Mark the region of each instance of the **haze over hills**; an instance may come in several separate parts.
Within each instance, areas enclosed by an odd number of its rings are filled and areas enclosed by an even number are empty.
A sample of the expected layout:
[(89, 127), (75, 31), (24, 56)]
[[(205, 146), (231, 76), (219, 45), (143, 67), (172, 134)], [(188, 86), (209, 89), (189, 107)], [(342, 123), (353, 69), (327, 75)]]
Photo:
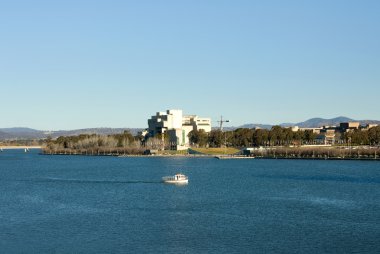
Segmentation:
[[(316, 128), (324, 126), (336, 126), (343, 122), (359, 122), (363, 125), (370, 124), (380, 124), (380, 121), (376, 120), (356, 120), (346, 117), (342, 116), (330, 119), (318, 118), (312, 118), (308, 120), (302, 122), (294, 123), (285, 123), (279, 124), (280, 126), (287, 127), (297, 126), (303, 128)], [(253, 128), (257, 127), (261, 128), (270, 129), (270, 128), (275, 125), (265, 124), (246, 124), (238, 127), (241, 128)]]
[(0, 140), (11, 139), (43, 139), (49, 137), (56, 138), (60, 136), (71, 136), (83, 134), (93, 134), (106, 135), (122, 133), (126, 130), (130, 131), (134, 136), (142, 129), (136, 128), (91, 128), (72, 130), (47, 131), (36, 130), (29, 128), (17, 127), (15, 128), (0, 128)]
[(338, 117), (330, 119), (318, 118), (314, 118), (307, 120), (306, 121), (293, 124), (288, 124), (284, 123), (280, 125), (282, 126), (298, 126), (304, 128), (315, 128), (323, 126), (336, 126), (343, 122), (359, 122), (364, 123), (364, 121), (360, 120), (356, 120), (346, 117), (340, 116), (342, 117)]
[[(72, 130), (46, 131), (37, 130), (29, 128), (19, 127), (14, 128), (0, 128), (0, 140), (21, 139), (43, 139), (49, 137), (56, 138), (60, 136), (70, 136), (84, 134), (91, 134), (108, 135), (113, 134), (122, 133), (126, 130), (130, 131), (134, 135), (145, 128), (91, 128)], [(333, 119), (316, 118), (312, 118), (303, 122), (295, 123), (283, 123), (278, 125), (285, 127), (298, 126), (304, 128), (315, 128), (323, 126), (335, 126), (342, 122), (359, 122), (363, 125), (368, 124), (379, 124), (380, 126), (380, 121), (376, 120), (356, 120), (346, 117), (340, 116), (342, 117), (331, 118)], [(233, 130), (239, 128), (254, 128), (258, 127), (260, 128), (269, 129), (275, 125), (267, 124), (246, 124), (236, 127), (224, 127), (224, 130)]]

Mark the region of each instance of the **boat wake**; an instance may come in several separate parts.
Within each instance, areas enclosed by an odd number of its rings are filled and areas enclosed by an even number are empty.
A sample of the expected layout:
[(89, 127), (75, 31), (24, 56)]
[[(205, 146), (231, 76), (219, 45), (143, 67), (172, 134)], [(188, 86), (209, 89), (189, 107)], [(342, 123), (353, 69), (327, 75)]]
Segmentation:
[(103, 180), (79, 179), (75, 179), (55, 178), (34, 178), (36, 179), (31, 179), (19, 180), (22, 181), (40, 182), (43, 183), (54, 183), (52, 182), (60, 183), (64, 183), (83, 184), (155, 184), (162, 183), (162, 181), (152, 180)]

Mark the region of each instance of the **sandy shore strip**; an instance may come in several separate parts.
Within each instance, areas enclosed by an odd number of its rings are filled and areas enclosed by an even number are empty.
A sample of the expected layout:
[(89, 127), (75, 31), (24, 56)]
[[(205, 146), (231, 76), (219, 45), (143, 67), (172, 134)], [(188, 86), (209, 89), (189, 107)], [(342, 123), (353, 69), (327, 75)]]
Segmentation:
[(42, 149), (42, 147), (40, 146), (0, 146), (0, 149), (6, 150), (9, 149)]

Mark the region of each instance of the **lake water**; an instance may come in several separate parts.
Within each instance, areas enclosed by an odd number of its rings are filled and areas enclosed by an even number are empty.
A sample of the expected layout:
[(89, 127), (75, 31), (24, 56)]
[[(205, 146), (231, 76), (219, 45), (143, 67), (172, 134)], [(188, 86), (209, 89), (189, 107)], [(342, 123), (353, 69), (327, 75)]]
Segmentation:
[[(259, 160), (219, 160), (211, 158), (133, 158), (38, 155), (39, 150), (26, 153), (20, 150), (7, 150), (0, 154), (0, 253), (7, 253), (380, 253), (380, 163), (368, 161)], [(161, 176), (172, 175), (179, 171), (189, 176), (189, 184), (184, 187), (160, 183)]]

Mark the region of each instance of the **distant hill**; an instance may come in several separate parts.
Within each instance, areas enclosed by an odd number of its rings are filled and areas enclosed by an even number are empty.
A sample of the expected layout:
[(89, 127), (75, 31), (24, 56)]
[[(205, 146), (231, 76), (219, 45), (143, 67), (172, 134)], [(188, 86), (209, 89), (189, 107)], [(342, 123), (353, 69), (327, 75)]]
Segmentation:
[(126, 130), (129, 130), (134, 136), (142, 129), (138, 128), (93, 128), (73, 130), (46, 131), (37, 130), (29, 128), (16, 127), (14, 128), (0, 128), (0, 140), (28, 139), (43, 139), (49, 137), (56, 138), (60, 136), (71, 136), (83, 134), (91, 134), (108, 135), (122, 133)]
[(0, 140), (3, 139), (4, 140), (5, 139), (9, 139), (11, 136), (11, 134), (1, 131), (0, 132)]
[(370, 123), (373, 124), (380, 124), (380, 121), (374, 120), (356, 120), (346, 117), (340, 116), (342, 117), (331, 118), (333, 119), (313, 118), (306, 121), (294, 124), (293, 126), (298, 126), (304, 128), (315, 128), (325, 126), (338, 126), (340, 123), (345, 122), (360, 122), (360, 124), (365, 125)]
[(63, 136), (71, 136), (83, 134), (90, 134), (109, 135), (122, 133), (126, 130), (131, 131), (132, 135), (136, 135), (141, 129), (137, 128), (89, 128), (85, 129), (69, 130), (64, 130), (49, 132), (44, 132), (54, 138), (56, 137)]
[(335, 117), (337, 118), (328, 119), (318, 118), (314, 118), (307, 120), (303, 122), (296, 123), (289, 126), (298, 126), (304, 128), (315, 128), (323, 126), (334, 126), (338, 125), (343, 122), (352, 122), (357, 120), (345, 117)]
[[(122, 133), (126, 130), (130, 131), (134, 135), (135, 135), (144, 128), (92, 128), (72, 130), (46, 131), (37, 130), (29, 128), (19, 127), (15, 128), (0, 128), (0, 140), (28, 139), (43, 139), (49, 137), (56, 138), (60, 136), (70, 136), (84, 134), (90, 134), (109, 135), (113, 134)], [(295, 123), (284, 123), (278, 124), (285, 127), (298, 126), (304, 128), (317, 128), (323, 126), (335, 126), (342, 122), (359, 122), (363, 125), (370, 124), (379, 124), (380, 126), (380, 121), (376, 120), (356, 120), (346, 117), (340, 116), (342, 117), (338, 117), (330, 119), (318, 118), (314, 118), (307, 120), (303, 122)], [(224, 130), (230, 131), (239, 128), (258, 128), (269, 129), (274, 125), (266, 124), (246, 124), (236, 127), (224, 127)], [(216, 126), (212, 129), (218, 129)]]
[(40, 139), (45, 137), (43, 131), (35, 130), (35, 129), (19, 127), (14, 127), (16, 128), (1, 128), (0, 131), (0, 139)]
[(237, 127), (240, 128), (248, 128), (250, 129), (255, 128), (268, 129), (272, 129), (270, 128), (274, 125), (266, 124), (244, 124), (244, 125)]
[[(333, 119), (316, 118), (312, 118), (303, 122), (295, 123), (285, 123), (279, 124), (280, 126), (287, 127), (298, 126), (302, 128), (316, 128), (324, 126), (336, 126), (343, 122), (359, 122), (363, 125), (370, 124), (379, 124), (380, 126), (380, 121), (376, 120), (355, 120), (347, 117), (341, 116), (342, 117), (331, 118)], [(238, 127), (233, 127), (233, 129), (240, 128), (253, 128), (257, 127), (266, 129), (270, 129), (270, 128), (275, 125), (263, 124), (245, 124)]]

